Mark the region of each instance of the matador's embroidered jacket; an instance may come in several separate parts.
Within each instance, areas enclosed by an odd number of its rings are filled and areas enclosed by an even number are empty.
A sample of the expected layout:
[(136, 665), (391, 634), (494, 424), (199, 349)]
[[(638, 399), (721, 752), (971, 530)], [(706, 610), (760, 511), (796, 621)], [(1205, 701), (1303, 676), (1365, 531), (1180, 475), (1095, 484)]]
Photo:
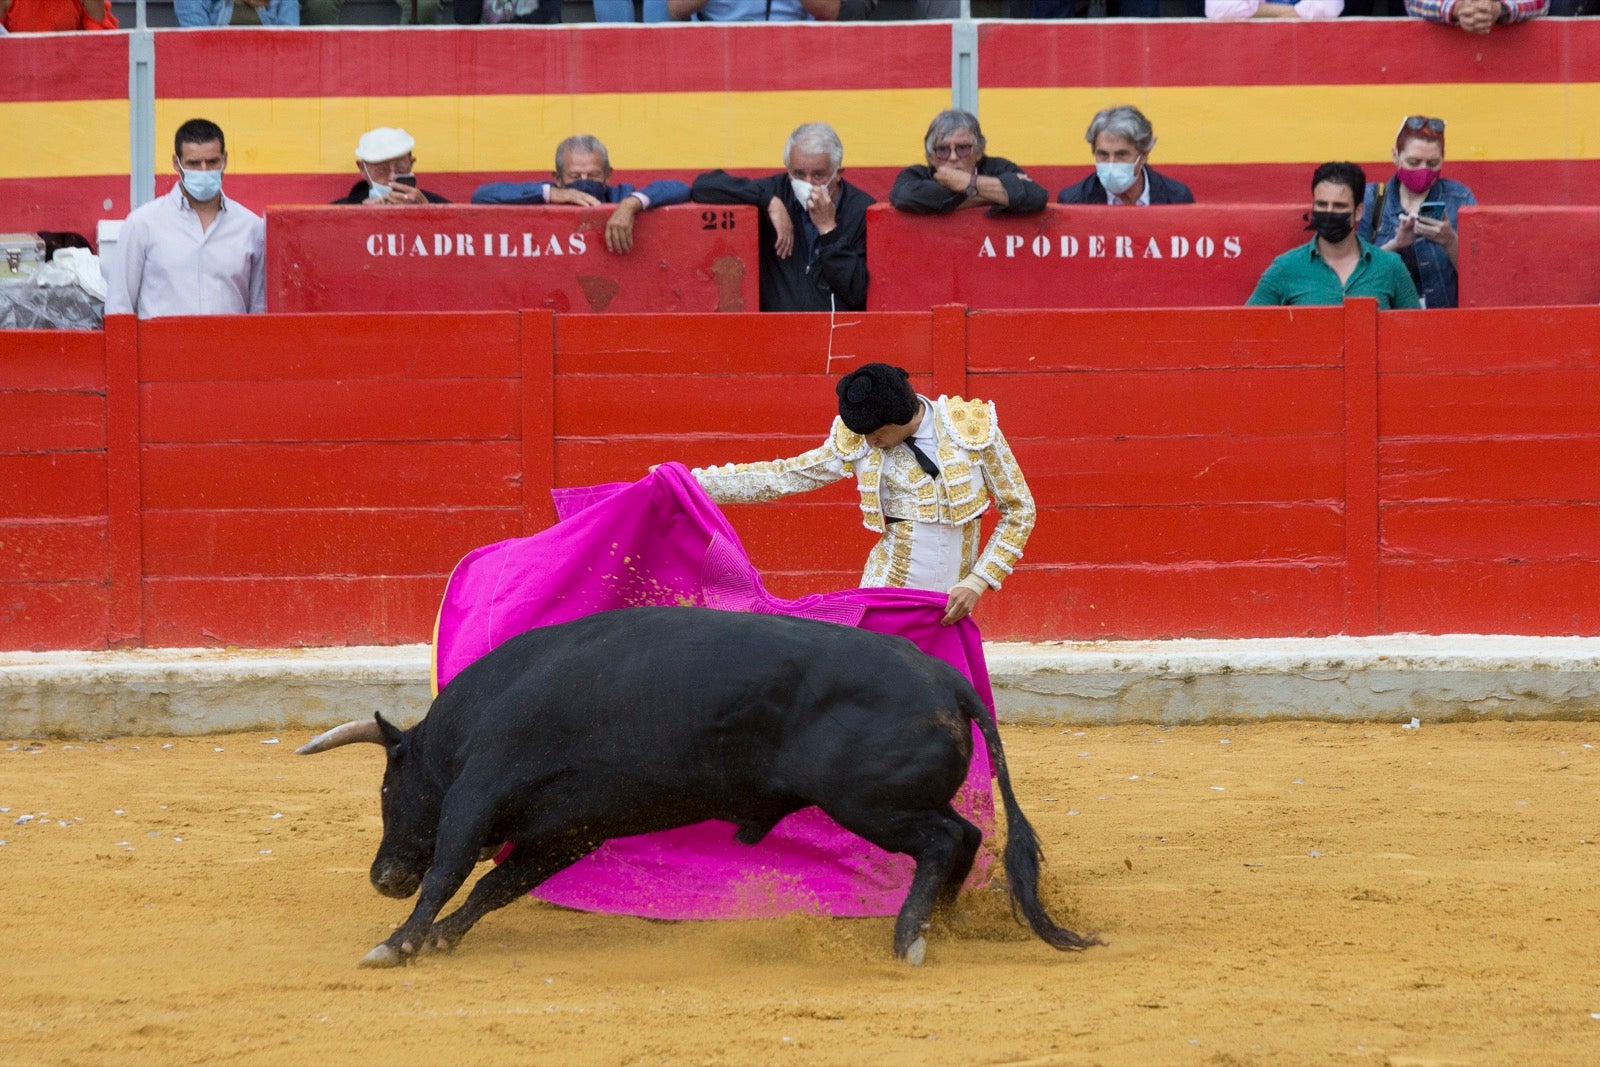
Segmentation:
[[(993, 403), (941, 396), (936, 402), (922, 398), (934, 418), (939, 478), (926, 475), (904, 443), (887, 450), (874, 448), (837, 418), (824, 444), (791, 459), (694, 469), (692, 473), (712, 498), (721, 503), (763, 502), (825, 486), (852, 474), (857, 478), (865, 527), (882, 535), (867, 559), (861, 586), (905, 586), (920, 524), (960, 527), (962, 535), (962, 578), (976, 574), (988, 587), (999, 588), (1022, 554), (1036, 518), (1035, 505), (1020, 468), (998, 427)], [(1001, 519), (979, 555), (980, 519), (993, 497)]]

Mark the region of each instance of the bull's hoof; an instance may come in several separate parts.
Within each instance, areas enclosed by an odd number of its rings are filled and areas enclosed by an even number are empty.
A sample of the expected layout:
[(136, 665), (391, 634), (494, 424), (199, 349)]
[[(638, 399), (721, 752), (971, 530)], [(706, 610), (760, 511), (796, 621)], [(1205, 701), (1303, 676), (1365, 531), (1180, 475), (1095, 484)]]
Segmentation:
[(392, 968), (405, 964), (405, 958), (395, 949), (386, 942), (380, 944), (363, 957), (358, 965), (363, 968)]
[(903, 959), (911, 966), (918, 967), (923, 965), (926, 953), (926, 942), (924, 937), (919, 936), (907, 949)]

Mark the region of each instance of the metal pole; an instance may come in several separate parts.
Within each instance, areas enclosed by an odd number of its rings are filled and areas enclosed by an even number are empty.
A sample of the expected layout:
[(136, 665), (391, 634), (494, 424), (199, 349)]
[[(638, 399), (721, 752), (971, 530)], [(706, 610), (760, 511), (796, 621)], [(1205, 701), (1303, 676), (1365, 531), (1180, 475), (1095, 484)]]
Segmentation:
[(970, 0), (962, 0), (963, 19), (952, 24), (952, 107), (977, 115), (978, 81), (977, 63), (978, 41), (977, 24), (964, 14), (970, 10)]
[(155, 56), (153, 31), (145, 27), (145, 2), (139, 0), (137, 7), (137, 20), (139, 28), (131, 32), (129, 38), (130, 166), (130, 208), (136, 208), (155, 198), (155, 94), (154, 71)]

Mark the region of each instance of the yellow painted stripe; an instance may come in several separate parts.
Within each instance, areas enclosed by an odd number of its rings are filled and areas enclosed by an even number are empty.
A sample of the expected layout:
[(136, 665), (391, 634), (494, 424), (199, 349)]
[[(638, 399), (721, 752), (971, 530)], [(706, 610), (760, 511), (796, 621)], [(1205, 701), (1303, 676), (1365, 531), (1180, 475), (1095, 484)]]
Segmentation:
[(995, 89), (980, 91), (979, 101), (985, 134), (994, 153), (1033, 165), (1079, 165), (1090, 157), (1082, 135), (1094, 113), (1107, 106), (1129, 102), (1149, 115), (1159, 141), (1153, 157), (1166, 164), (1299, 163), (1385, 156), (1403, 116), (1420, 113), (1447, 118), (1447, 156), (1454, 161), (1600, 158), (1600, 83), (1427, 84), (1404, 86), (1272, 86)]
[(130, 110), (126, 100), (83, 100), (54, 102), (15, 102), (0, 104), (0, 163), (0, 178), (32, 178), (62, 176), (125, 175), (129, 172)]
[(380, 125), (401, 126), (417, 138), (419, 164), (432, 171), (549, 173), (556, 143), (575, 132), (592, 133), (607, 145), (614, 167), (695, 170), (717, 167), (781, 167), (782, 146), (790, 131), (806, 121), (826, 120), (839, 130), (849, 166), (901, 166), (920, 155), (920, 138), (931, 116), (949, 103), (946, 89), (878, 90), (865, 91), (397, 97), (180, 100), (157, 103), (157, 130), (169, 130), (198, 114), (218, 122), (228, 134), (230, 167), (245, 173), (343, 173), (353, 170), (354, 143), (362, 131)]

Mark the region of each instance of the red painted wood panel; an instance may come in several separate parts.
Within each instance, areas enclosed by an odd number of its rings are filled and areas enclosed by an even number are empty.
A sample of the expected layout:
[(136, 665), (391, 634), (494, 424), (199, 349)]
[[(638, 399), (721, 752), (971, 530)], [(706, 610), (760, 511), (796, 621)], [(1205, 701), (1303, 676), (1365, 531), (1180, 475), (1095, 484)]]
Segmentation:
[(1341, 439), (1334, 435), (1270, 437), (1132, 437), (1011, 440), (1035, 500), (1046, 503), (1093, 503), (1105, 505), (1198, 504), (1236, 502), (1343, 501), (1343, 460)]
[(55, 518), (105, 515), (107, 507), (104, 452), (49, 452), (23, 455), (0, 454), (0, 501), (5, 501), (0, 518)]
[(408, 643), (429, 641), (448, 574), (417, 576), (367, 576), (146, 579), (143, 586), (149, 645), (182, 647), (228, 645), (263, 648)]
[(1540, 438), (1438, 439), (1391, 442), (1383, 447), (1381, 493), (1386, 502), (1451, 500), (1561, 502), (1600, 502), (1600, 437), (1550, 437)]
[(483, 506), (520, 507), (522, 492), (521, 448), (517, 442), (405, 441), (356, 443), (210, 444), (150, 446), (144, 450), (144, 504), (147, 509), (403, 508)]
[(1342, 563), (1344, 535), (1342, 509), (1332, 505), (1282, 504), (1278, 505), (1220, 505), (1161, 507), (1046, 507), (1041, 510), (1024, 558), (1027, 563), (1064, 564), (1211, 564), (1245, 562)]
[[(567, 487), (636, 480), (653, 465), (676, 461), (692, 468), (732, 462), (746, 462), (786, 458), (800, 454), (823, 443), (828, 428), (826, 424), (810, 435), (744, 434), (737, 437), (721, 434), (626, 435), (558, 438), (555, 445), (556, 485)], [(813, 492), (807, 499), (815, 499), (819, 493)]]
[(1385, 563), (1380, 583), (1384, 593), (1384, 630), (1390, 632), (1517, 634), (1526, 635), (1592, 635), (1600, 633), (1600, 563), (1589, 559), (1546, 561), (1404, 561)]
[(159, 382), (142, 386), (140, 420), (145, 443), (271, 442), (407, 440), (513, 440), (520, 434), (519, 382), (514, 379), (457, 379), (449, 380), (396, 380)]
[(1279, 370), (1200, 370), (1188, 372), (1117, 372), (1070, 374), (991, 374), (973, 378), (973, 393), (997, 404), (1001, 428), (1010, 440), (1034, 437), (1139, 435), (1144, 436), (1212, 435), (1267, 436), (1342, 433), (1343, 381), (1337, 369)]
[(330, 510), (146, 512), (144, 519), (145, 576), (149, 577), (220, 576), (416, 575), (448, 572), (465, 553), (476, 547), (520, 534), (520, 512), (512, 509), (432, 509)]
[(733, 316), (675, 315), (601, 315), (561, 316), (556, 320), (557, 370), (562, 376), (627, 371), (638, 374), (683, 373), (710, 375), (818, 374), (834, 377), (864, 362), (891, 362), (915, 374), (932, 373), (932, 318), (926, 311), (876, 314), (774, 314)]
[(106, 402), (103, 393), (46, 390), (42, 391), (0, 391), (0, 453), (15, 453), (54, 450), (104, 450), (106, 443)]
[(109, 626), (108, 587), (104, 582), (47, 582), (43, 583), (7, 583), (0, 587), (0, 646), (7, 650), (41, 651), (75, 649), (96, 650), (105, 648)]
[(1436, 374), (1395, 373), (1384, 375), (1380, 384), (1380, 434), (1387, 440), (1416, 437), (1506, 437), (1511, 436), (1590, 435), (1600, 423), (1600, 366), (1593, 370)]
[[(867, 556), (877, 537), (863, 526), (858, 504), (832, 488), (780, 503), (729, 506), (724, 511), (746, 550), (764, 577), (770, 571), (806, 572), (845, 571), (852, 575), (846, 588), (857, 585)], [(826, 591), (826, 587), (811, 584), (806, 592)]]
[[(103, 517), (73, 521), (37, 522), (0, 521), (0, 583), (90, 582), (103, 583), (108, 579), (106, 525)], [(8, 586), (0, 586), (0, 599), (6, 598)]]
[(460, 312), (456, 313), (333, 314), (252, 316), (217, 316), (205, 320), (204, 344), (196, 345), (194, 319), (154, 319), (141, 324), (141, 375), (144, 382), (280, 382), (365, 379), (401, 380), (515, 378), (520, 374), (517, 314), (510, 312)]
[(1232, 311), (1179, 309), (1067, 311), (978, 311), (968, 315), (969, 374), (997, 371), (1175, 370), (1286, 367), (1331, 367), (1341, 364), (1343, 309), (1333, 308), (1255, 308)]
[(1539, 503), (1524, 501), (1512, 504), (1480, 503), (1392, 504), (1383, 509), (1383, 548), (1389, 559), (1411, 556), (1457, 561), (1498, 560), (1516, 564), (1526, 560), (1600, 559), (1600, 503), (1551, 502)]
[(0, 350), (0, 392), (15, 389), (29, 390), (67, 390), (103, 392), (105, 387), (105, 367), (104, 334), (98, 331), (56, 330), (6, 330)]
[(1537, 305), (1594, 305), (1600, 301), (1600, 274), (1593, 270), (1593, 249), (1600, 245), (1600, 207), (1586, 206), (1474, 206), (1461, 209), (1458, 255), (1459, 301), (1461, 308)]
[(1154, 567), (1027, 567), (1026, 563), (999, 592), (983, 596), (976, 613), (983, 635), (990, 640), (1039, 640), (1042, 635), (1074, 639), (1132, 639), (1317, 636), (1339, 633), (1342, 568), (1335, 566), (1280, 564)]
[(1600, 361), (1600, 307), (1541, 307), (1537, 308), (1502, 308), (1480, 313), (1424, 311), (1386, 313), (1379, 317), (1380, 374), (1396, 373), (1590, 370)]

